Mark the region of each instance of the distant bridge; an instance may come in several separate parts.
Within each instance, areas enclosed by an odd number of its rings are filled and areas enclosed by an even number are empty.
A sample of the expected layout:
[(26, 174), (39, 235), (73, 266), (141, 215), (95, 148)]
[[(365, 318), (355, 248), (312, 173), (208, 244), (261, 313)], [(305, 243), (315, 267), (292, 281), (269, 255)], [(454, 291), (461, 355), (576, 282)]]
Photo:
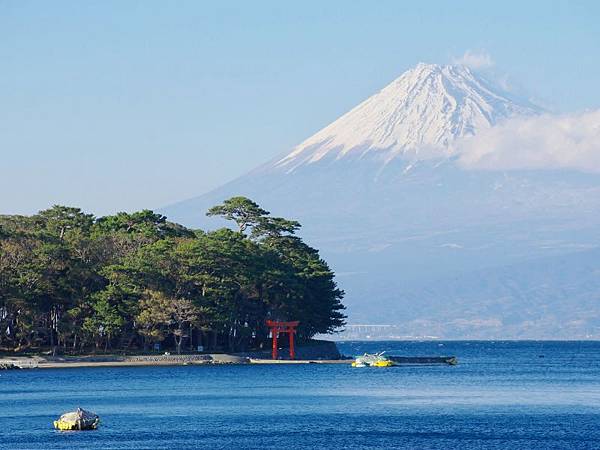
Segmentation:
[(408, 331), (405, 326), (388, 324), (347, 324), (342, 331), (333, 335), (328, 335), (324, 338), (329, 339), (333, 338), (336, 340), (359, 340), (370, 339), (374, 340), (399, 339), (436, 339), (436, 336), (415, 336)]

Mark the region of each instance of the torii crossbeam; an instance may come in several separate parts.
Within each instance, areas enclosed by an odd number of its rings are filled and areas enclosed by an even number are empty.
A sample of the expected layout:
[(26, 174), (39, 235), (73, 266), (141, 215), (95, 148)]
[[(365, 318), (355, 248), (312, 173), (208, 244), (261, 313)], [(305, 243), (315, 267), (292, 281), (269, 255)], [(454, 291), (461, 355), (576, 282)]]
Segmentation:
[(289, 351), (290, 359), (295, 359), (294, 339), (294, 335), (296, 332), (296, 328), (299, 324), (299, 321), (283, 322), (268, 320), (267, 319), (266, 324), (270, 328), (272, 336), (272, 359), (278, 359), (278, 338), (279, 333), (288, 333), (289, 339)]

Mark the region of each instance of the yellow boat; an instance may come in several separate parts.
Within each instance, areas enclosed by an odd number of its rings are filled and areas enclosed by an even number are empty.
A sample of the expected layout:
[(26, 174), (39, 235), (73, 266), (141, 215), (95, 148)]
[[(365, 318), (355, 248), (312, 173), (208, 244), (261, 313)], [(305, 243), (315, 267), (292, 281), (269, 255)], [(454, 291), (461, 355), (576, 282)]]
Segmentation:
[(371, 366), (376, 367), (391, 367), (395, 364), (392, 361), (388, 360), (377, 360), (379, 361), (375, 361)]
[(93, 430), (97, 428), (100, 421), (99, 416), (94, 413), (79, 408), (75, 411), (69, 412), (62, 414), (59, 419), (53, 422), (55, 428), (62, 431), (77, 430)]

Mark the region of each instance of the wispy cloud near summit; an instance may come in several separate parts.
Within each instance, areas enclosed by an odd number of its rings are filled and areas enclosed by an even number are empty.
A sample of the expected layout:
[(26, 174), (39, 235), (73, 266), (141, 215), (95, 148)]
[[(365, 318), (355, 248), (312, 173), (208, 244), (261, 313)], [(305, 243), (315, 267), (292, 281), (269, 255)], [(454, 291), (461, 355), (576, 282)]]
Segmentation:
[(455, 64), (465, 65), (466, 66), (473, 69), (483, 69), (488, 68), (494, 66), (495, 62), (487, 51), (476, 51), (468, 50), (461, 56), (452, 58), (452, 63)]

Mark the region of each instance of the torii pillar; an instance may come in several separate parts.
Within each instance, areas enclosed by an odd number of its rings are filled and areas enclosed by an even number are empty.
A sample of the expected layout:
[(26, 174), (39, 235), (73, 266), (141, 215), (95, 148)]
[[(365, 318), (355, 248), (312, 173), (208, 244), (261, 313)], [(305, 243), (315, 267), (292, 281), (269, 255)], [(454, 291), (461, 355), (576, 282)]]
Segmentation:
[(296, 328), (299, 324), (299, 321), (283, 322), (268, 320), (267, 319), (266, 324), (270, 328), (272, 336), (272, 359), (278, 359), (278, 337), (279, 333), (287, 333), (289, 337), (289, 351), (290, 359), (295, 359), (294, 339), (294, 335), (296, 332)]

